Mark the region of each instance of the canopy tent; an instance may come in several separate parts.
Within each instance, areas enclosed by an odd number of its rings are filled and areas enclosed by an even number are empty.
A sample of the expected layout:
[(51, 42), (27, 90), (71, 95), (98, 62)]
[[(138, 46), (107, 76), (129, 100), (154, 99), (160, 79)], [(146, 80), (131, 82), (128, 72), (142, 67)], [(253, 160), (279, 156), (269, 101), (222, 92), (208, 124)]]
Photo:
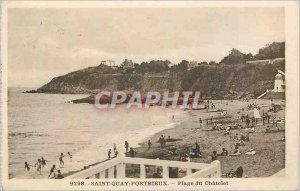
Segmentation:
[(260, 116), (262, 115), (260, 115), (258, 110), (255, 108), (253, 110), (247, 111), (246, 110), (245, 115), (248, 115), (251, 119), (253, 117), (257, 119), (262, 117)]

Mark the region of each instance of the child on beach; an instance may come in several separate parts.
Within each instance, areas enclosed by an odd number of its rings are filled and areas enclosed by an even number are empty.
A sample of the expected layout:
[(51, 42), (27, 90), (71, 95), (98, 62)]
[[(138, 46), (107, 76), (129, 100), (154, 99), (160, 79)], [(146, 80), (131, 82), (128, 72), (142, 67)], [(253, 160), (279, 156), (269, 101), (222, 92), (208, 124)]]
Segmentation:
[(108, 154), (108, 159), (112, 158), (111, 157), (111, 149), (109, 149)]
[(48, 177), (49, 179), (52, 174), (52, 172), (55, 178), (55, 173), (56, 167), (57, 166), (53, 165), (50, 170), (50, 173)]
[(72, 162), (72, 156), (70, 152), (67, 152), (68, 155), (70, 159), (70, 162)]
[(128, 152), (129, 146), (129, 144), (126, 140), (125, 142), (125, 146), (126, 152)]
[(57, 170), (57, 174), (58, 173), (56, 177), (54, 178), (57, 179), (63, 179), (64, 178), (63, 175), (62, 175), (60, 170)]
[(37, 165), (37, 170), (41, 175), (41, 171), (42, 163), (41, 159), (38, 159), (38, 161), (34, 166), (36, 167)]
[(59, 158), (60, 166), (64, 166), (63, 156), (64, 157), (65, 157), (62, 152)]
[(46, 164), (47, 159), (46, 161), (42, 156), (41, 158), (42, 166), (43, 168)]
[(25, 164), (24, 170), (25, 169), (27, 169), (25, 170), (30, 171), (30, 166), (31, 166), (33, 165), (29, 165), (26, 161)]

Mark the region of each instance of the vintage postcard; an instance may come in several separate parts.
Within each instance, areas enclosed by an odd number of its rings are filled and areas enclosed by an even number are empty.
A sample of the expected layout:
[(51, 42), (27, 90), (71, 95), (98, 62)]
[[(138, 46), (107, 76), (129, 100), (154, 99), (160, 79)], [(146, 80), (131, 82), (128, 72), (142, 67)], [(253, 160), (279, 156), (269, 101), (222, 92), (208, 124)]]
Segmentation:
[(1, 1), (1, 189), (5, 190), (299, 190), (299, 1), (123, 1)]

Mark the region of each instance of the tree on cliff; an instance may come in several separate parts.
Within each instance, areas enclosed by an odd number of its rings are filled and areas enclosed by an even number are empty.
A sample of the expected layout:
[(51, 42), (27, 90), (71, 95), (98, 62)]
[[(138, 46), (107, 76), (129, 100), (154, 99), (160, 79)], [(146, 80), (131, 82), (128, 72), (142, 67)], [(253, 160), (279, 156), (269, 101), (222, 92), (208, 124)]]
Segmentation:
[(220, 63), (231, 64), (236, 65), (234, 64), (239, 64), (243, 63), (245, 58), (246, 58), (246, 55), (242, 53), (238, 50), (234, 48), (229, 52), (229, 55), (223, 58), (220, 62)]
[(257, 53), (254, 57), (254, 60), (273, 59), (278, 58), (284, 58), (285, 56), (285, 42), (274, 42), (270, 44), (268, 44), (264, 47), (259, 49), (258, 54)]
[(190, 63), (186, 60), (182, 60), (180, 63), (171, 67), (171, 71), (186, 71), (188, 68), (188, 63)]
[(210, 65), (217, 65), (219, 64), (214, 61), (210, 61), (209, 64)]
[(166, 61), (160, 60), (153, 60), (149, 62), (143, 62), (139, 65), (140, 64), (135, 64), (135, 69), (136, 73), (154, 73), (167, 72), (169, 69), (169, 65), (172, 63), (168, 60), (164, 60)]

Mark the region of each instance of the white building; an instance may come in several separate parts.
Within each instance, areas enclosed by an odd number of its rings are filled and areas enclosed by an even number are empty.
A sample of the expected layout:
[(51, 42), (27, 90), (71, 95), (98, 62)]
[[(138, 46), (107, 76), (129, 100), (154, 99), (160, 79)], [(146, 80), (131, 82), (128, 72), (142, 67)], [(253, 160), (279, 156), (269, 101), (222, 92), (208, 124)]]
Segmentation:
[(285, 81), (284, 77), (285, 75), (282, 71), (278, 70), (278, 72), (276, 76), (275, 77), (274, 87), (273, 92), (285, 92)]
[(100, 63), (100, 64), (109, 66), (113, 68), (116, 67), (115, 61), (111, 60), (102, 60)]

